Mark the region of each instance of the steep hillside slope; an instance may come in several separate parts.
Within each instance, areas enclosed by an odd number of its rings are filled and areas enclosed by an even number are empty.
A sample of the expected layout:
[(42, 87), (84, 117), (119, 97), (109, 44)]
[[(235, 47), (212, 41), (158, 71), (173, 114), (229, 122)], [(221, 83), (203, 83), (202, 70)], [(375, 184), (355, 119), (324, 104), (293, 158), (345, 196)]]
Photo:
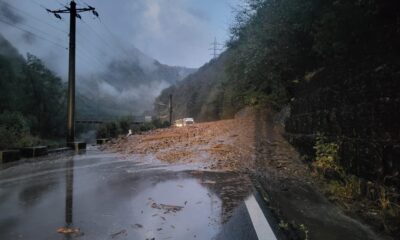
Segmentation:
[(173, 94), (173, 105), (174, 109), (173, 118), (177, 119), (185, 117), (193, 117), (197, 121), (207, 121), (220, 119), (230, 117), (232, 117), (235, 111), (231, 109), (237, 110), (239, 108), (234, 107), (231, 102), (227, 100), (226, 96), (228, 93), (229, 86), (227, 82), (226, 83), (227, 77), (225, 70), (227, 62), (231, 56), (230, 52), (225, 52), (218, 58), (212, 60), (199, 69), (198, 71), (190, 75), (182, 81), (162, 91), (161, 95), (156, 100), (155, 107), (155, 111), (159, 116), (166, 117), (168, 110), (166, 106), (169, 100), (169, 95)]

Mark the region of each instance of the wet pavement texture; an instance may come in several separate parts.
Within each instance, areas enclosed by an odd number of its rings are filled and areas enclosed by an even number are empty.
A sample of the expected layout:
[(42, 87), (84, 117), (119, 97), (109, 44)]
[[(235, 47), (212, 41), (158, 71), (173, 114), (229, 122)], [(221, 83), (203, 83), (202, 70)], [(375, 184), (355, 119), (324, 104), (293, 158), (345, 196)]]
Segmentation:
[(78, 155), (68, 153), (23, 161), (17, 164), (3, 165), (0, 170), (0, 240), (15, 239), (250, 239), (258, 239), (243, 201), (252, 193), (251, 182), (247, 177), (230, 172), (215, 172), (199, 171), (197, 166), (190, 169), (186, 166), (169, 166), (154, 162), (140, 162), (140, 156), (127, 157), (112, 153), (102, 152), (94, 148)]

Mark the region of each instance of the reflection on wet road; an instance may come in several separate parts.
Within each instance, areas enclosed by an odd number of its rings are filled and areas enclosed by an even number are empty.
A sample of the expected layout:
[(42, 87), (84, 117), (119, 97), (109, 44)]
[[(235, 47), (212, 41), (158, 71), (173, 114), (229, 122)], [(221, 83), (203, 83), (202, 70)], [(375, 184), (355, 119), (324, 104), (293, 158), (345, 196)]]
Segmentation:
[(7, 166), (0, 171), (0, 239), (258, 239), (244, 202), (252, 192), (251, 184), (248, 178), (234, 173), (218, 172), (204, 172), (179, 166), (171, 167), (154, 163), (144, 163), (138, 158), (129, 159), (119, 155), (100, 152), (94, 149), (80, 155), (66, 155), (50, 156), (43, 159), (31, 160), (12, 166)]

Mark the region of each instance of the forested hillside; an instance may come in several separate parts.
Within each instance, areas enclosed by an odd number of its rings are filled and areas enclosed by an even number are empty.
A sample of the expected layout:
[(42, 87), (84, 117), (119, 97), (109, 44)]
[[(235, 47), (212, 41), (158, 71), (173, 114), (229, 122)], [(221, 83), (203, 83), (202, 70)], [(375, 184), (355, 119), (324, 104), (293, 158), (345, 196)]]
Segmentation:
[(167, 107), (169, 99), (169, 95), (173, 94), (174, 110), (174, 118), (193, 117), (198, 121), (208, 121), (223, 118), (225, 115), (230, 116), (227, 112), (224, 112), (224, 104), (224, 87), (223, 82), (226, 78), (225, 68), (227, 61), (230, 56), (228, 52), (222, 54), (218, 60), (213, 60), (199, 69), (196, 73), (190, 75), (184, 80), (162, 91), (161, 95), (156, 99), (155, 112), (157, 115), (166, 118), (168, 111)]
[(66, 91), (61, 79), (45, 67), (41, 60), (29, 54), (25, 60), (10, 43), (0, 35), (0, 136), (0, 149), (24, 146), (41, 143), (40, 138), (45, 139), (57, 139), (63, 136), (65, 129), (65, 97)]
[[(286, 137), (297, 147), (307, 160), (315, 161), (313, 166), (325, 173), (326, 177), (339, 179), (335, 188), (342, 187), (340, 193), (348, 192), (347, 198), (353, 199), (373, 191), (373, 196), (367, 195), (375, 201), (381, 201), (383, 196), (388, 202), (396, 201), (394, 192), (399, 191), (400, 153), (400, 84), (399, 80), (400, 66), (399, 56), (400, 50), (400, 4), (396, 1), (361, 0), (355, 1), (342, 0), (334, 1), (310, 0), (248, 0), (246, 5), (238, 14), (236, 20), (231, 29), (231, 39), (227, 45), (229, 49), (220, 58), (211, 62), (179, 84), (172, 88), (165, 90), (159, 99), (165, 101), (167, 94), (173, 93), (176, 106), (179, 110), (175, 117), (193, 116), (200, 120), (207, 120), (202, 109), (214, 109), (207, 118), (215, 119), (232, 116), (235, 111), (246, 105), (271, 106), (278, 111), (285, 106), (291, 107), (291, 114), (286, 120)], [(397, 214), (389, 205), (385, 217), (391, 218)], [(357, 184), (348, 179), (348, 174), (357, 176)], [(383, 185), (395, 187), (390, 190), (379, 187)], [(350, 186), (358, 186), (358, 190), (349, 190)], [(196, 98), (200, 93), (206, 99)], [(216, 72), (224, 68), (224, 73)], [(210, 71), (204, 76), (204, 70)], [(202, 91), (209, 93), (204, 95)]]

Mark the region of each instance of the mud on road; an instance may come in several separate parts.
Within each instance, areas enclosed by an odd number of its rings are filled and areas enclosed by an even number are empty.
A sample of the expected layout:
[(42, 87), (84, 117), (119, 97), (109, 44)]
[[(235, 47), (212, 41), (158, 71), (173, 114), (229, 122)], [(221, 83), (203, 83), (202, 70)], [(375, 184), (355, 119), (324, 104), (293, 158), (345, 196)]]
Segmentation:
[(255, 147), (254, 142), (254, 127), (252, 115), (249, 110), (245, 110), (240, 114), (235, 119), (204, 123), (199, 123), (185, 127), (179, 128), (158, 129), (141, 135), (134, 135), (113, 140), (104, 147), (104, 148), (126, 154), (140, 154), (153, 155), (161, 161), (171, 163), (185, 164), (192, 163), (201, 164), (204, 169), (235, 171), (246, 171), (254, 168), (254, 162), (255, 156), (254, 151)]
[(320, 183), (313, 177), (308, 165), (303, 162), (297, 152), (284, 138), (282, 126), (274, 121), (274, 113), (270, 110), (257, 110), (248, 108), (237, 113), (234, 119), (203, 123), (198, 123), (188, 127), (160, 129), (140, 135), (135, 135), (112, 140), (103, 147), (106, 149), (129, 155), (133, 154), (137, 155), (152, 156), (161, 161), (171, 164), (200, 165), (202, 169), (213, 170), (232, 171), (242, 173), (247, 173), (257, 180), (268, 204), (278, 218), (282, 231), (286, 231), (289, 239), (390, 239), (390, 237), (377, 235), (371, 228), (358, 220), (347, 216), (344, 210), (329, 201), (320, 188)]

